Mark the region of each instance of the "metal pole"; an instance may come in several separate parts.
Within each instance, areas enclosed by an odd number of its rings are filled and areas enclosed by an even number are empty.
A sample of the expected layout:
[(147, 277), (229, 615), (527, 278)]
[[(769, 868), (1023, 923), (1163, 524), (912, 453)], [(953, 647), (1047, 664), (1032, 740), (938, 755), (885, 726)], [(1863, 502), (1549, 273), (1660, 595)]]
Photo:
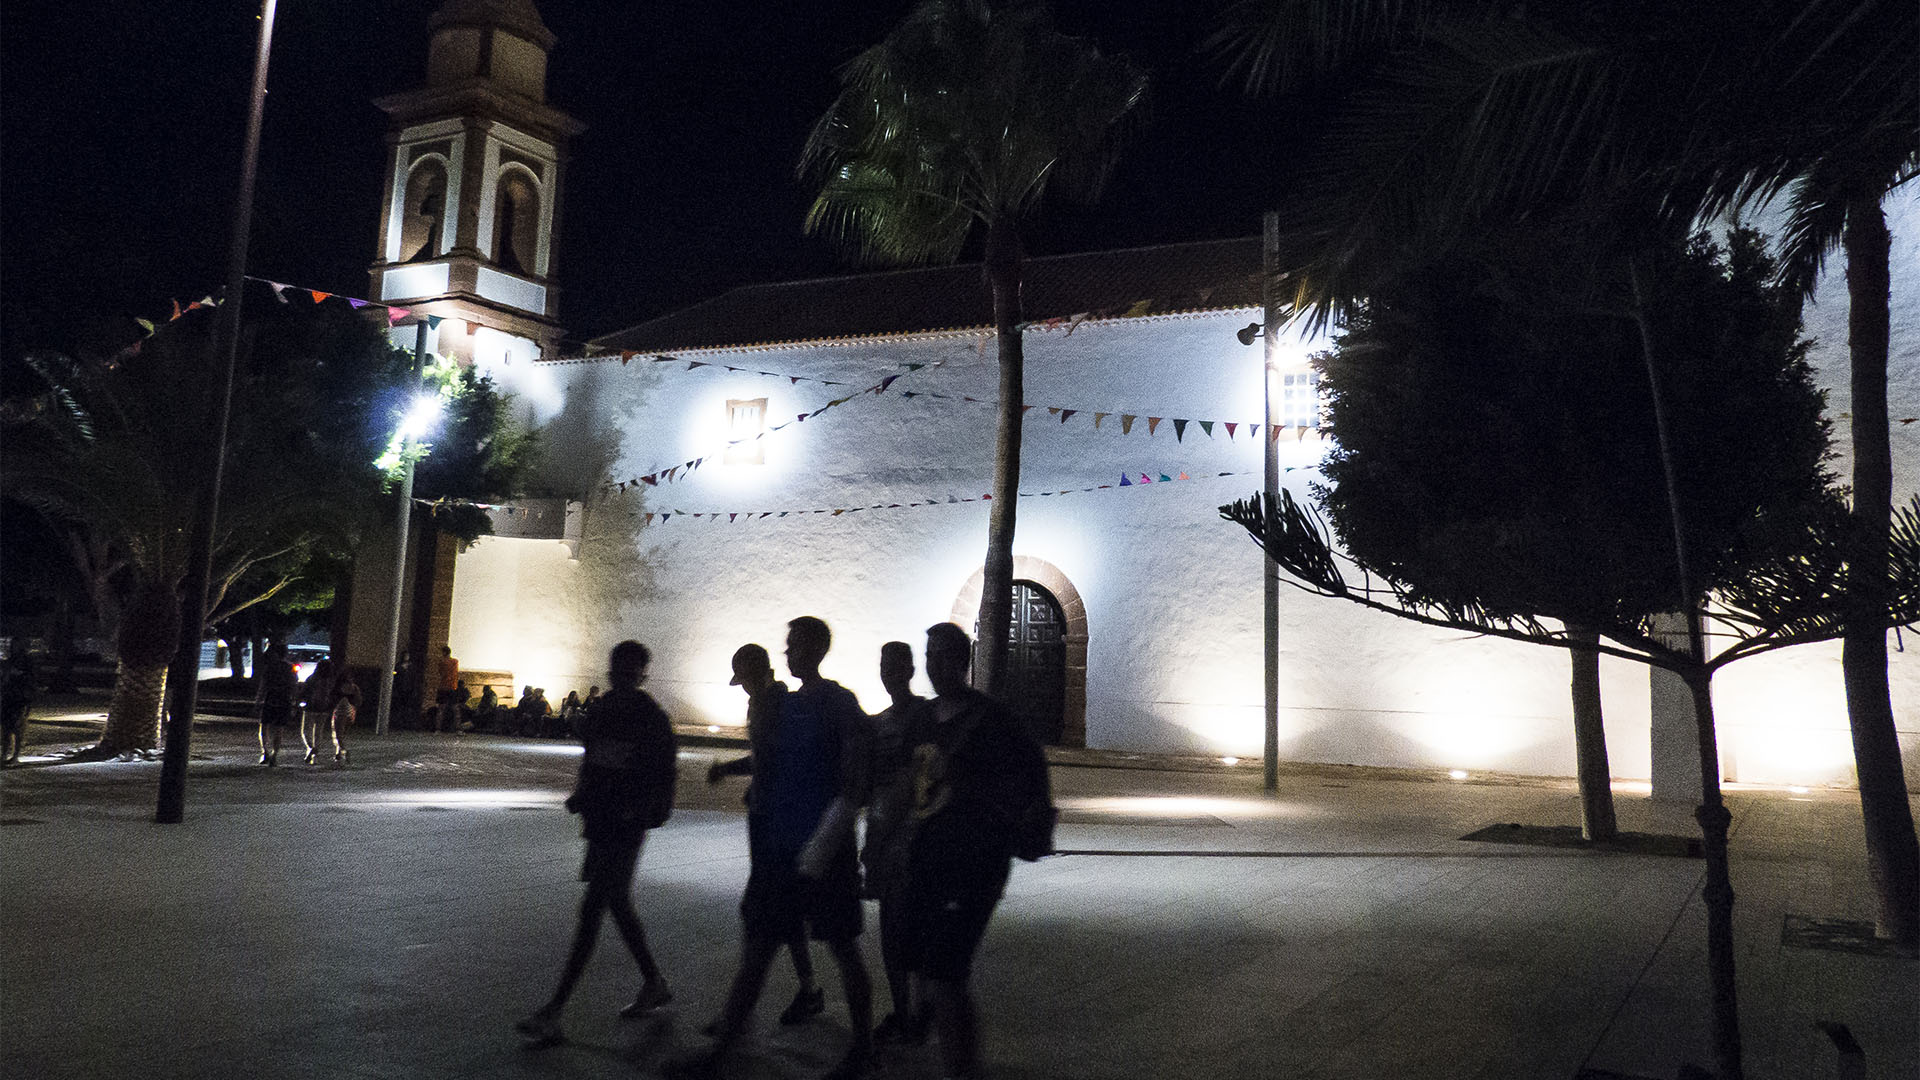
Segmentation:
[[(1279, 254), (1279, 217), (1277, 211), (1267, 211), (1263, 218), (1263, 345), (1262, 376), (1265, 431), (1264, 454), (1264, 514), (1278, 503), (1279, 474), (1273, 388), (1277, 342), (1281, 319), (1277, 285)], [(1279, 670), (1278, 645), (1279, 580), (1277, 563), (1269, 552), (1264, 558), (1264, 679), (1265, 701), (1264, 784), (1267, 793), (1278, 792), (1278, 754)]]
[(236, 198), (226, 287), (216, 326), (216, 355), (224, 365), (215, 413), (210, 466), (197, 501), (186, 572), (182, 580), (181, 639), (168, 672), (169, 703), (156, 818), (158, 823), (179, 823), (184, 817), (186, 775), (192, 722), (197, 706), (200, 647), (205, 626), (218, 503), (226, 451), (241, 319), (246, 262), (276, 0), (263, 0), (239, 188)]
[[(415, 465), (413, 457), (407, 454), (404, 438), (401, 450), (404, 460), (397, 519), (395, 557), (388, 639), (379, 694), (375, 734), (386, 735), (389, 731), (402, 617), (402, 606)], [(419, 393), (429, 322), (424, 316), (416, 327), (416, 341), (413, 352), (411, 385), (408, 404), (410, 410)]]

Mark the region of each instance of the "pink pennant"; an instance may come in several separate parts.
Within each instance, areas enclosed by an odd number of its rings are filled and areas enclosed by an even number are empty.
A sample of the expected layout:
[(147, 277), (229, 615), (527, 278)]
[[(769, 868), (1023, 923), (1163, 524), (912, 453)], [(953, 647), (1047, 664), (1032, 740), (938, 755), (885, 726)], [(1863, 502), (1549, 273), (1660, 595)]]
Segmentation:
[(1229, 435), (1230, 441), (1234, 436), (1239, 423), (1236, 422), (1224, 422), (1224, 427)]
[(411, 315), (411, 309), (395, 307), (387, 307), (387, 316), (389, 320), (389, 325), (393, 326)]

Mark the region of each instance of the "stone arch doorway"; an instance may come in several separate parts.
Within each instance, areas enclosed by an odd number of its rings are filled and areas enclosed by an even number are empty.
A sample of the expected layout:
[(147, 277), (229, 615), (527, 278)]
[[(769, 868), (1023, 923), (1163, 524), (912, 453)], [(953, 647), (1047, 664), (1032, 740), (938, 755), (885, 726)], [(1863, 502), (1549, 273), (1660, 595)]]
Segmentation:
[[(1015, 581), (1015, 640), (1010, 643), (1009, 676), (1018, 692), (1008, 700), (1031, 702), (1030, 729), (1050, 745), (1086, 746), (1086, 679), (1088, 626), (1084, 604), (1078, 591), (1058, 566), (1031, 556), (1015, 556), (1013, 574)], [(951, 621), (973, 632), (977, 627), (983, 572), (976, 569), (956, 597)]]

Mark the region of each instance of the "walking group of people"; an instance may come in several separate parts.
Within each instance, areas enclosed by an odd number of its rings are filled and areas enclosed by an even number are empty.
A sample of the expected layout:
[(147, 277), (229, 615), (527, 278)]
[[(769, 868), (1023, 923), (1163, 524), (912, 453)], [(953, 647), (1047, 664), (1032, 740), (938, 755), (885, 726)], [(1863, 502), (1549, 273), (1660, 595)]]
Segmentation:
[[(837, 1080), (868, 1075), (877, 1043), (916, 1044), (935, 1034), (945, 1077), (975, 1076), (978, 1044), (976, 1010), (968, 987), (973, 960), (1016, 857), (1032, 860), (1050, 852), (1054, 818), (1044, 754), (1007, 707), (967, 683), (973, 644), (956, 624), (929, 628), (924, 661), (936, 696), (931, 701), (912, 695), (912, 647), (892, 641), (881, 649), (881, 677), (890, 699), (887, 709), (869, 718), (851, 692), (820, 673), (832, 641), (827, 623), (807, 615), (789, 622), (785, 659), (798, 689), (778, 680), (763, 646), (743, 644), (732, 657), (732, 682), (748, 694), (748, 755), (710, 768), (709, 784), (747, 775), (749, 876), (740, 905), (742, 941), (738, 967), (718, 1016), (704, 1030), (711, 1044), (670, 1065), (675, 1076), (719, 1076), (750, 1020), (775, 958), (784, 947), (793, 959), (801, 988), (779, 1018), (783, 1024), (801, 1023), (825, 1009), (807, 951), (808, 938), (825, 943), (841, 978), (852, 1034), (844, 1058), (826, 1075)], [(560, 1017), (609, 912), (640, 969), (643, 984), (622, 1017), (642, 1016), (673, 1000), (631, 901), (631, 880), (647, 831), (667, 822), (673, 802), (675, 742), (667, 715), (640, 687), (650, 658), (644, 646), (630, 640), (615, 647), (608, 663), (612, 689), (585, 712), (581, 727), (586, 750), (568, 809), (583, 816), (585, 892), (575, 936), (558, 985), (545, 1005), (515, 1026), (536, 1045), (561, 1041)], [(880, 951), (892, 1010), (873, 1025), (871, 980), (858, 941), (863, 928), (862, 894), (879, 902)], [(864, 808), (867, 822), (864, 847), (856, 841), (856, 824)]]
[(286, 725), (297, 721), (304, 749), (304, 764), (316, 765), (325, 742), (331, 741), (333, 765), (344, 766), (348, 758), (344, 731), (355, 723), (362, 693), (350, 670), (343, 666), (336, 675), (330, 659), (321, 659), (308, 679), (300, 681), (282, 643), (270, 643), (256, 670), (256, 708), (259, 719), (260, 761), (262, 766), (276, 766)]

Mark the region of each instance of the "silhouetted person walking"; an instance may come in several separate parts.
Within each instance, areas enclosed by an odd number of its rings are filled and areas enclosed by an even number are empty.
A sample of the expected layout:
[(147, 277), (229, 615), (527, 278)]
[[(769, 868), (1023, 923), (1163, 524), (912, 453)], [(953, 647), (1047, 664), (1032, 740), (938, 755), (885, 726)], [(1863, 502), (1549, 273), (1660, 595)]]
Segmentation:
[(640, 687), (650, 660), (648, 650), (636, 641), (623, 641), (612, 649), (609, 661), (610, 690), (584, 718), (584, 752), (576, 788), (565, 804), (569, 811), (580, 814), (587, 847), (580, 878), (587, 883), (575, 934), (560, 980), (547, 1004), (515, 1026), (536, 1045), (551, 1045), (563, 1039), (558, 1018), (591, 956), (604, 914), (610, 913), (639, 968), (644, 982), (632, 1002), (620, 1011), (623, 1018), (639, 1017), (673, 999), (648, 947), (643, 927), (630, 901), (632, 878), (647, 830), (663, 825), (671, 815), (676, 774), (676, 742), (667, 714)]
[[(756, 758), (764, 764), (774, 760), (771, 746), (783, 702), (790, 689), (776, 678), (767, 652), (761, 645), (749, 643), (737, 649), (731, 661), (733, 673), (730, 685), (740, 686), (748, 697), (747, 726), (750, 753), (727, 762), (715, 762), (709, 769), (707, 781), (712, 786), (727, 776), (753, 776)], [(794, 997), (779, 1017), (781, 1024), (790, 1026), (802, 1023), (824, 1011), (824, 994), (816, 984), (804, 927), (796, 927), (786, 943), (799, 985)], [(750, 852), (761, 850), (752, 839), (763, 825), (755, 823), (755, 788), (751, 782), (745, 797), (749, 810)]]
[(37, 691), (36, 673), (31, 656), (22, 650), (10, 658), (0, 679), (0, 763), (19, 764), (28, 714)]
[(780, 945), (804, 927), (827, 946), (836, 962), (847, 998), (853, 1035), (845, 1057), (826, 1075), (834, 1080), (866, 1075), (871, 1062), (871, 984), (856, 942), (861, 926), (858, 865), (852, 833), (864, 792), (864, 717), (852, 692), (820, 675), (819, 665), (829, 651), (831, 635), (824, 621), (807, 615), (789, 622), (787, 664), (802, 686), (785, 696), (770, 747), (770, 760), (756, 760), (755, 796), (750, 821), (750, 877), (742, 902), (743, 944), (740, 965), (721, 1014), (710, 1028), (716, 1043), (705, 1053), (676, 1065), (676, 1072), (713, 1076), (727, 1051), (742, 1034)]
[(919, 1044), (925, 1040), (929, 1018), (924, 1001), (918, 1001), (909, 966), (909, 929), (906, 903), (908, 820), (914, 806), (906, 734), (917, 712), (929, 704), (910, 690), (915, 665), (909, 644), (892, 640), (881, 647), (879, 675), (891, 701), (888, 707), (870, 718), (870, 765), (872, 778), (862, 859), (867, 896), (878, 900), (882, 960), (893, 1008), (874, 1030), (876, 1043)]
[(260, 765), (276, 766), (285, 727), (294, 717), (296, 695), (298, 688), (295, 672), (287, 660), (284, 643), (276, 641), (270, 643), (263, 657), (257, 662), (255, 671), (257, 712), (259, 719)]
[(334, 679), (330, 659), (322, 659), (317, 663), (312, 675), (302, 683), (300, 690), (300, 704), (303, 711), (301, 721), (301, 736), (305, 749), (304, 764), (315, 765), (322, 732), (329, 723), (333, 700)]
[(905, 899), (909, 927), (908, 966), (924, 981), (933, 1009), (944, 1076), (957, 1079), (976, 1076), (978, 1041), (976, 1010), (968, 986), (973, 958), (1004, 888), (1013, 856), (1035, 858), (1049, 850), (1053, 815), (1044, 752), (1004, 705), (967, 684), (973, 644), (958, 626), (945, 622), (929, 628), (925, 663), (936, 697), (929, 708), (917, 710), (908, 736), (913, 797)]

